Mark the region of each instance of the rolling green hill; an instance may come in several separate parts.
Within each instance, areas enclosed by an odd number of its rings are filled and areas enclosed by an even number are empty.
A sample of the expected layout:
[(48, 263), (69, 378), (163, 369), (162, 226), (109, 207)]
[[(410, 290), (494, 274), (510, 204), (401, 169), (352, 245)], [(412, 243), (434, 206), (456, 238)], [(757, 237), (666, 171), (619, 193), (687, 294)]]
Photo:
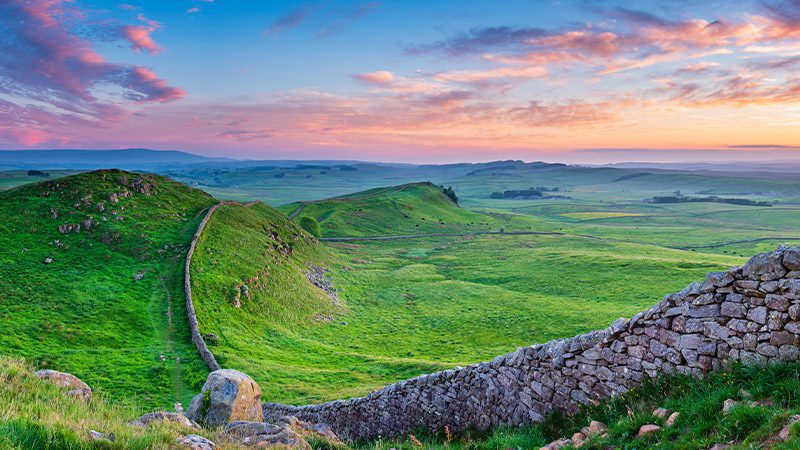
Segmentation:
[[(274, 401), (304, 403), (361, 395), (395, 381), (424, 373), (485, 360), (518, 347), (604, 327), (618, 317), (631, 315), (711, 271), (740, 263), (740, 259), (572, 234), (561, 234), (539, 229), (543, 221), (526, 215), (470, 212), (457, 206), (435, 185), (419, 183), (362, 192), (306, 205), (296, 217), (318, 217), (326, 236), (375, 236), (412, 234), (419, 222), (423, 232), (464, 234), (393, 240), (319, 243), (304, 234), (283, 215), (262, 204), (250, 208), (232, 205), (222, 207), (209, 223), (192, 264), (195, 301), (203, 333), (214, 333), (219, 339), (211, 348), (223, 366), (244, 370), (266, 387), (265, 398)], [(327, 268), (342, 303), (337, 306), (304, 279), (312, 264)], [(271, 230), (286, 230), (280, 239), (294, 243), (292, 256), (281, 256)], [(542, 234), (471, 234), (479, 230), (531, 230)], [(267, 283), (255, 292), (251, 281), (256, 275)], [(422, 217), (446, 218), (445, 223), (422, 221)], [(303, 205), (291, 205), (281, 209), (291, 214)], [(241, 295), (244, 284), (251, 296), (247, 300)], [(241, 308), (235, 306), (237, 291)]]
[(113, 171), (97, 171), (23, 186), (0, 193), (0, 294), (0, 316), (3, 324), (0, 336), (0, 353), (28, 359), (37, 367), (68, 371), (78, 376), (97, 389), (115, 398), (136, 399), (144, 405), (165, 406), (188, 399), (205, 377), (205, 368), (190, 341), (181, 286), (183, 261), (192, 235), (200, 220), (201, 212), (216, 201), (205, 193), (159, 176)]
[(499, 224), (489, 216), (478, 214), (461, 208), (450, 198), (446, 195), (441, 187), (428, 183), (415, 183), (374, 189), (345, 196), (318, 201), (291, 204), (283, 206), (280, 210), (290, 215), (295, 215), (297, 220), (303, 217), (311, 217), (319, 222), (325, 237), (349, 236), (365, 236), (444, 233), (456, 233), (494, 229), (498, 230)]

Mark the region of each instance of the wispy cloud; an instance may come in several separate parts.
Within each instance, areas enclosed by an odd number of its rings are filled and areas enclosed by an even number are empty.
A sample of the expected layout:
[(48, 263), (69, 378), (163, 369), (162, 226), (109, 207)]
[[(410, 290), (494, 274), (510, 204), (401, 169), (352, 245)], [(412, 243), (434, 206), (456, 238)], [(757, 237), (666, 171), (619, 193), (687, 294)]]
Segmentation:
[(343, 30), (379, 6), (378, 2), (368, 2), (348, 8), (341, 8), (323, 9), (324, 4), (305, 4), (287, 12), (273, 21), (262, 33), (266, 37), (272, 37), (298, 27), (307, 21), (318, 12), (325, 24), (314, 34), (317, 39), (325, 39)]
[(309, 18), (319, 7), (306, 4), (307, 5), (302, 5), (290, 11), (276, 19), (271, 24), (267, 26), (263, 33), (264, 37), (271, 37), (292, 29), (297, 27)]
[(380, 5), (378, 2), (369, 2), (357, 6), (349, 10), (344, 10), (339, 17), (334, 20), (316, 34), (316, 38), (326, 38), (344, 29), (362, 17), (368, 14)]

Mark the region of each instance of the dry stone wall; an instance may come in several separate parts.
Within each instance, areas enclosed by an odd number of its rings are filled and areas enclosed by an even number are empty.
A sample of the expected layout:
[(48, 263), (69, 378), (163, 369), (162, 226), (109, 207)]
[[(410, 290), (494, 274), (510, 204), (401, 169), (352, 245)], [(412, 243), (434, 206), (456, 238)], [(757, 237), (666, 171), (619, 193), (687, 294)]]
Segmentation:
[(800, 248), (780, 248), (774, 252), (757, 255), (744, 265), (725, 272), (710, 273), (702, 283), (694, 283), (680, 292), (667, 295), (656, 305), (630, 319), (618, 319), (607, 329), (520, 349), (487, 362), (421, 376), (390, 385), (363, 397), (301, 407), (272, 403), (263, 404), (265, 420), (289, 415), (307, 422), (327, 424), (340, 436), (349, 440), (364, 440), (405, 434), (421, 427), (437, 432), (446, 426), (458, 432), (471, 425), (483, 429), (504, 425), (522, 426), (539, 421), (556, 408), (570, 414), (578, 411), (580, 405), (617, 395), (640, 384), (644, 378), (666, 373), (682, 373), (700, 376), (733, 360), (758, 363), (800, 359)]
[(216, 371), (221, 369), (221, 367), (212, 353), (209, 349), (200, 331), (197, 316), (192, 297), (190, 268), (193, 256), (200, 238), (207, 224), (214, 213), (219, 207), (227, 205), (240, 205), (246, 207), (250, 207), (260, 202), (254, 201), (242, 204), (234, 201), (222, 201), (209, 208), (197, 228), (193, 237), (185, 260), (184, 277), (184, 290), (186, 302), (187, 315), (193, 342), (203, 360), (211, 371)]

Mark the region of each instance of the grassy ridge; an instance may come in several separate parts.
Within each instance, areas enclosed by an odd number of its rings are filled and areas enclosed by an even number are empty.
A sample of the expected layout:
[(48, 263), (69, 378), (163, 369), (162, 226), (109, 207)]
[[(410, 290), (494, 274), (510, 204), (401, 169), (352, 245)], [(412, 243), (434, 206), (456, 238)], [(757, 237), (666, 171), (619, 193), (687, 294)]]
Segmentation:
[[(194, 301), (202, 333), (214, 333), (219, 339), (207, 341), (222, 367), (241, 369), (262, 384), (266, 397), (284, 399), (307, 382), (297, 368), (314, 362), (314, 348), (299, 349), (285, 344), (294, 341), (297, 330), (315, 322), (315, 315), (327, 317), (343, 309), (334, 305), (326, 293), (309, 282), (305, 274), (312, 264), (326, 265), (328, 252), (283, 215), (266, 205), (258, 204), (251, 207), (228, 205), (220, 207), (212, 217), (200, 239), (192, 263), (192, 284)], [(309, 385), (321, 390), (328, 386), (311, 381)]]
[(493, 229), (498, 230), (499, 224), (490, 217), (459, 208), (443, 191), (440, 187), (427, 183), (415, 183), (391, 187), (374, 189), (346, 196), (308, 203), (295, 203), (283, 206), (279, 209), (288, 214), (302, 208), (295, 220), (305, 217), (314, 218), (319, 222), (325, 237), (390, 235), (424, 233), (442, 233), (465, 232)]
[[(98, 171), (20, 187), (0, 194), (0, 281), (0, 316), (4, 324), (0, 344), (3, 353), (26, 358), (38, 367), (68, 371), (82, 378), (95, 388), (117, 398), (137, 397), (144, 405), (171, 406), (174, 401), (187, 401), (205, 376), (205, 369), (190, 342), (181, 288), (182, 262), (201, 210), (215, 202), (208, 195), (162, 177), (113, 171)], [(79, 224), (92, 218), (89, 229), (82, 223), (80, 232), (60, 233), (59, 226)], [(146, 187), (147, 194), (139, 192), (134, 185), (137, 179)]]

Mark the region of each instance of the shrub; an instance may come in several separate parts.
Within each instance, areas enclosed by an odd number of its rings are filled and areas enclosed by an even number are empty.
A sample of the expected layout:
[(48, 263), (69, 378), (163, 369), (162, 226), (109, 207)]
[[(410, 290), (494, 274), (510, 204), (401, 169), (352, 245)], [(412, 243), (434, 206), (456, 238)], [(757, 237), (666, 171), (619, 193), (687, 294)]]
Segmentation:
[(299, 221), (299, 225), (307, 232), (313, 236), (317, 238), (322, 237), (322, 231), (320, 227), (319, 223), (316, 219), (309, 217), (303, 216)]

